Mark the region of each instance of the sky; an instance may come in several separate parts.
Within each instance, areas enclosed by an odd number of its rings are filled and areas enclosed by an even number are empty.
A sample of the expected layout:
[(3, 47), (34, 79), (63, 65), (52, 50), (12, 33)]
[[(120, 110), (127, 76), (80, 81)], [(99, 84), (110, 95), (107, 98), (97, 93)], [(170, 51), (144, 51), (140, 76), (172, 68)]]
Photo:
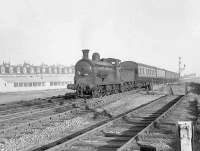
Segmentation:
[(200, 0), (0, 0), (0, 63), (4, 61), (9, 61), (13, 64), (21, 64), (25, 61), (34, 64), (39, 64), (43, 63), (50, 64), (55, 64), (74, 65), (82, 56), (81, 49), (90, 49), (90, 58), (93, 52), (99, 52), (102, 58), (110, 57), (119, 59), (123, 61), (129, 60), (155, 66), (173, 71), (178, 71), (178, 56), (182, 57), (182, 63), (186, 65), (184, 73), (196, 73), (200, 75)]

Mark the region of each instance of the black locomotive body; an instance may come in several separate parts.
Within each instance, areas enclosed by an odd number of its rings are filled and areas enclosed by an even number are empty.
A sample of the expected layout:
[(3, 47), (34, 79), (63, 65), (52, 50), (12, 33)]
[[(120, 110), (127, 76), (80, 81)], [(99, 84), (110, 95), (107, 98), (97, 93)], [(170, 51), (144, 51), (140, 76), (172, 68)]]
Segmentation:
[(106, 95), (119, 92), (120, 84), (120, 75), (119, 71), (120, 65), (120, 60), (112, 58), (110, 58), (100, 59), (100, 55), (98, 53), (94, 53), (91, 60), (88, 56), (89, 50), (82, 50), (83, 52), (83, 58), (76, 63), (75, 67), (74, 88), (80, 96), (87, 95), (91, 95), (95, 97), (99, 97), (101, 95)]
[(179, 77), (177, 73), (169, 71), (155, 67), (131, 61), (127, 61), (121, 62), (119, 59), (109, 58), (100, 59), (100, 55), (98, 53), (94, 53), (91, 60), (88, 56), (90, 50), (82, 50), (83, 54), (83, 58), (78, 61), (75, 66), (75, 70), (74, 85), (70, 85), (68, 88), (76, 90), (77, 94), (80, 96), (88, 95), (90, 96), (97, 97), (130, 90), (140, 87), (151, 89), (153, 84), (160, 83), (172, 82), (177, 81)]

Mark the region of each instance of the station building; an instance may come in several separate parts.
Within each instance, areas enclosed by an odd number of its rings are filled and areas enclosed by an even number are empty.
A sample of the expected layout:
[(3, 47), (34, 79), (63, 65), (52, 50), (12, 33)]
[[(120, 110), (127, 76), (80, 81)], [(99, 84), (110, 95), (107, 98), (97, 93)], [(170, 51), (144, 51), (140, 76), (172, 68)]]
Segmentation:
[(69, 75), (58, 75), (54, 76), (44, 75), (43, 76), (39, 75), (29, 76), (19, 76), (21, 77), (15, 76), (0, 76), (0, 92), (9, 92), (26, 91), (39, 90), (58, 89), (67, 88), (67, 85), (73, 83), (73, 78), (75, 77), (71, 74), (67, 74)]
[(56, 66), (57, 65), (49, 66), (46, 65), (36, 66), (28, 64), (18, 65), (12, 65), (7, 63), (3, 63), (0, 67), (0, 93), (9, 92), (26, 91), (41, 90), (56, 89), (60, 89), (67, 88), (67, 85), (73, 83), (74, 75), (74, 67), (72, 66), (67, 67), (62, 65)]

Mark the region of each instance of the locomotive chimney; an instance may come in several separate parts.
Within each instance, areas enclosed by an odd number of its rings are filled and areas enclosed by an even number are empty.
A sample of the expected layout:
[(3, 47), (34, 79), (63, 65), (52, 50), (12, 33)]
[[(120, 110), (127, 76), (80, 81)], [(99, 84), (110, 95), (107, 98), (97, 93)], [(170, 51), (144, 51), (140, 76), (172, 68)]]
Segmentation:
[(89, 53), (89, 49), (84, 49), (82, 50), (83, 54), (83, 59), (89, 59), (88, 55)]

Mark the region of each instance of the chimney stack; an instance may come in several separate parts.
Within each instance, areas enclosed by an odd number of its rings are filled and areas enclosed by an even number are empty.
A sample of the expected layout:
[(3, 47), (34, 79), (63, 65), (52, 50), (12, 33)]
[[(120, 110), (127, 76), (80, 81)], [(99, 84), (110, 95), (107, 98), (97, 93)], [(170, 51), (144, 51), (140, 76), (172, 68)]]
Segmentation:
[(89, 49), (84, 49), (82, 50), (83, 54), (83, 59), (89, 59), (89, 55), (88, 57), (89, 53)]

